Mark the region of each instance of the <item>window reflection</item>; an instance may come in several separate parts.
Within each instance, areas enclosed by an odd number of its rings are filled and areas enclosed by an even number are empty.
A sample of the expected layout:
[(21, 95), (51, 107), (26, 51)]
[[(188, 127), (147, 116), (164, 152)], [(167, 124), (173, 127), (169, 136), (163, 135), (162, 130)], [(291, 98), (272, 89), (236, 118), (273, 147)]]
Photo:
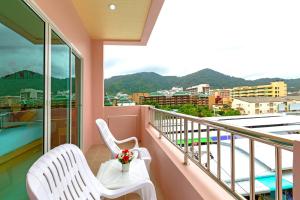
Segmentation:
[(0, 199), (27, 199), (25, 183), (25, 177), (28, 170), (32, 163), (43, 153), (43, 124), (44, 82), (44, 22), (20, 0), (1, 1), (0, 12)]
[(51, 149), (61, 144), (67, 143), (69, 140), (68, 136), (70, 128), (70, 118), (69, 113), (70, 107), (69, 103), (70, 97), (70, 49), (56, 33), (52, 30), (51, 39)]

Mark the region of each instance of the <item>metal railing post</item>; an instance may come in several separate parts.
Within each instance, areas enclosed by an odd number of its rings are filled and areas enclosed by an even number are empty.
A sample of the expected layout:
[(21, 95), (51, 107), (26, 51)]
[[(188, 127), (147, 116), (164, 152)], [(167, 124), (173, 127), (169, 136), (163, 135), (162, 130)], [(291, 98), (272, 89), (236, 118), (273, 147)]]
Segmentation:
[(220, 149), (221, 147), (220, 140), (221, 142), (220, 137), (220, 129), (218, 129), (217, 132), (217, 177), (220, 181), (221, 179), (221, 149)]
[(171, 140), (174, 144), (174, 140), (175, 136), (174, 137), (175, 129), (174, 123), (175, 119), (175, 116), (173, 116), (171, 117), (172, 121), (171, 119), (172, 127), (171, 131), (172, 129), (172, 135)]
[(207, 146), (207, 170), (210, 171), (210, 126), (207, 125), (207, 142), (206, 140)]
[(159, 118), (160, 122), (159, 123), (160, 127), (159, 128), (159, 139), (161, 139), (163, 130), (163, 124), (162, 126), (163, 120), (163, 115), (160, 111)]
[(182, 118), (180, 118), (180, 146), (182, 149)]
[(198, 160), (201, 165), (201, 158), (202, 160), (201, 156), (202, 157), (201, 142), (201, 125), (202, 124), (198, 123)]
[(230, 137), (231, 141), (231, 150), (230, 148), (231, 152), (231, 188), (234, 193), (235, 191), (235, 145), (234, 134), (231, 133), (231, 139)]
[(194, 123), (195, 122), (191, 121), (191, 153), (193, 159), (194, 157)]
[(280, 148), (279, 147), (275, 147), (275, 154), (276, 170), (276, 200), (282, 200), (282, 153)]
[(175, 137), (176, 136), (175, 140), (176, 140), (175, 144), (178, 145), (178, 119), (179, 118), (175, 117), (176, 121), (175, 127), (176, 125), (176, 130), (175, 135), (176, 133)]
[(250, 173), (249, 171), (250, 179), (250, 200), (255, 200), (255, 156), (254, 141), (251, 139), (249, 139), (249, 165)]
[(184, 119), (184, 164), (187, 165), (188, 163), (188, 120), (186, 119)]

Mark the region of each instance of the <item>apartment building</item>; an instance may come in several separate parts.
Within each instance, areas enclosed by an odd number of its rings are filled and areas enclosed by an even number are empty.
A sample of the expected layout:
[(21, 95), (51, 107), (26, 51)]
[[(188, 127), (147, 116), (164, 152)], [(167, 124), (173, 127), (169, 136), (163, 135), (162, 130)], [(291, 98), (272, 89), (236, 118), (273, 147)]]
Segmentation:
[(242, 114), (250, 115), (259, 114), (275, 113), (282, 112), (291, 112), (300, 111), (300, 96), (290, 96), (286, 97), (241, 97), (233, 99), (232, 106), (232, 108), (239, 110)]
[(150, 96), (146, 97), (141, 97), (141, 104), (143, 104), (147, 102), (154, 102), (160, 105), (180, 105), (189, 104), (205, 106), (209, 106), (210, 108), (215, 104), (215, 100), (214, 96), (211, 96), (207, 94), (205, 94), (191, 95), (189, 92), (183, 91), (179, 92), (177, 92), (171, 96), (163, 95), (162, 94), (158, 92), (150, 93)]
[(187, 92), (177, 92), (172, 95), (165, 95), (160, 92), (153, 92), (147, 97), (145, 96), (141, 97), (141, 104), (143, 104), (147, 102), (154, 102), (159, 104), (160, 105), (180, 105), (193, 103), (192, 96)]
[(149, 93), (139, 92), (137, 93), (133, 93), (132, 96), (131, 94), (129, 98), (134, 102), (138, 104), (141, 104), (141, 99), (144, 97), (149, 97)]
[(210, 87), (210, 85), (208, 84), (200, 84), (198, 85), (186, 88), (186, 91), (190, 92), (193, 96), (194, 95), (201, 93), (209, 93)]
[(210, 90), (210, 94), (215, 97), (215, 104), (218, 105), (222, 105), (227, 104), (225, 105), (230, 105), (232, 100), (231, 97), (231, 89), (213, 89), (215, 90)]
[(287, 96), (287, 85), (285, 82), (281, 81), (276, 81), (278, 82), (272, 82), (268, 85), (247, 86), (235, 87), (233, 88), (231, 92), (231, 96), (232, 98), (245, 97), (282, 97)]

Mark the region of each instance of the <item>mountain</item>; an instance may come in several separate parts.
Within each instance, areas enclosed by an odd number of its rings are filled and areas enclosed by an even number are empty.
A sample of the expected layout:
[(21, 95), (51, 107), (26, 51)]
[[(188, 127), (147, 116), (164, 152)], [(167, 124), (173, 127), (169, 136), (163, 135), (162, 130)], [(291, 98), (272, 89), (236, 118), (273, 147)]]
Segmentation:
[(174, 86), (175, 82), (178, 78), (179, 77), (173, 76), (162, 76), (156, 73), (152, 72), (143, 72), (141, 73), (132, 74), (130, 75), (116, 76), (109, 79), (105, 79), (105, 91), (109, 93), (110, 94), (114, 94), (121, 91), (123, 92), (130, 93), (141, 91), (149, 92), (164, 89), (166, 89)]
[(241, 78), (226, 75), (208, 68), (206, 68), (197, 72), (180, 77), (174, 76), (163, 76), (153, 72), (144, 72), (133, 74), (112, 77), (108, 79), (105, 79), (105, 91), (109, 94), (115, 94), (118, 92), (122, 92), (130, 94), (134, 92), (151, 92), (164, 89), (169, 89), (174, 86), (179, 87), (184, 87), (184, 88), (204, 83), (210, 84), (211, 88), (233, 88), (231, 87), (250, 85), (268, 84), (273, 81), (277, 81), (282, 80), (286, 82), (288, 86), (288, 91), (300, 91), (300, 78), (296, 79), (269, 78), (253, 80), (248, 80)]

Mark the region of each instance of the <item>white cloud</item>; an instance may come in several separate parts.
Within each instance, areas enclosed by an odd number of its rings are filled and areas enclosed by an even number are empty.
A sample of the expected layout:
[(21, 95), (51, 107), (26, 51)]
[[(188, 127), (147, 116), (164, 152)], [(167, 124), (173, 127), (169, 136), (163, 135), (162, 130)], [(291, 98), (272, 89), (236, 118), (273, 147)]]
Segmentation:
[(150, 70), (166, 75), (173, 75), (182, 76), (207, 67), (230, 75), (252, 79), (264, 77), (280, 77), (293, 78), (300, 77), (300, 29), (299, 24), (300, 20), (300, 2), (296, 0), (206, 0), (166, 0), (147, 46), (105, 46), (105, 77)]

